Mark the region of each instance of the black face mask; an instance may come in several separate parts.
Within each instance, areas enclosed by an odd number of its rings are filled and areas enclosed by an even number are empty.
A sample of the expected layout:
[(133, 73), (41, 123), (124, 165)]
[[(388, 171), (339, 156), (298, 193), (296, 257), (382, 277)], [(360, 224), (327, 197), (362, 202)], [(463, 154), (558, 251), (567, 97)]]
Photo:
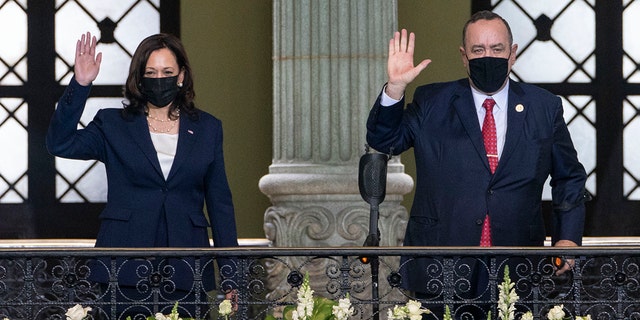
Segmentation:
[(174, 77), (154, 78), (142, 78), (141, 85), (142, 83), (141, 92), (148, 102), (158, 107), (164, 107), (171, 103), (175, 98), (179, 90), (177, 83), (178, 76), (172, 76)]
[(504, 83), (508, 75), (508, 64), (509, 58), (485, 57), (468, 60), (469, 72), (469, 76), (476, 88), (485, 93), (493, 93), (499, 90)]

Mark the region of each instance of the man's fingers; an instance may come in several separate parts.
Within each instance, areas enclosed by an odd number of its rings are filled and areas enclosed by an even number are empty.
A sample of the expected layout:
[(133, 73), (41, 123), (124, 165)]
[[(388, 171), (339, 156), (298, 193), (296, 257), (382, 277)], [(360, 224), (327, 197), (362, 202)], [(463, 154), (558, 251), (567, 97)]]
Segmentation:
[(402, 29), (401, 31), (400, 44), (400, 48), (399, 52), (406, 52), (407, 50), (407, 31), (406, 29)]
[[(400, 32), (396, 31), (394, 34), (394, 38), (392, 39), (393, 43), (393, 46), (390, 46), (390, 53), (392, 54), (396, 53), (400, 51)], [(391, 50), (392, 48), (392, 52)]]
[(561, 275), (568, 271), (572, 270), (572, 267), (567, 263), (561, 268), (556, 271), (556, 275)]
[(419, 72), (420, 72), (426, 68), (432, 61), (433, 60), (428, 59), (424, 59), (426, 60), (421, 61), (415, 68), (419, 70)]
[(406, 52), (412, 54), (412, 56), (414, 52), (415, 40), (415, 35), (412, 31), (409, 35), (408, 44), (406, 50)]
[(552, 259), (552, 263), (554, 267), (556, 270), (555, 274), (557, 275), (561, 275), (568, 271), (572, 270), (574, 268), (575, 264), (575, 260), (573, 259), (566, 259), (562, 257), (553, 257)]
[(395, 50), (395, 39), (393, 38), (389, 40), (388, 55), (388, 57), (390, 57), (394, 54)]
[(389, 42), (389, 55), (400, 53), (408, 53), (413, 54), (415, 45), (415, 34), (412, 32), (408, 34), (406, 29), (402, 29), (400, 32), (396, 31), (393, 38)]

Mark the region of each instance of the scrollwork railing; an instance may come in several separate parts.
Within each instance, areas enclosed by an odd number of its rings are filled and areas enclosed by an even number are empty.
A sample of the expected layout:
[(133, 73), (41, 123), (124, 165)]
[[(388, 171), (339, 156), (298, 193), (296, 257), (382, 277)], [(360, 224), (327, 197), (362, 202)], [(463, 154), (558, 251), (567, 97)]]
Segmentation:
[[(434, 319), (442, 319), (442, 307), (448, 304), (457, 318), (481, 319), (488, 309), (495, 311), (498, 293), (497, 287), (502, 281), (505, 266), (509, 266), (510, 276), (521, 299), (517, 305), (517, 315), (530, 310), (537, 319), (543, 319), (550, 308), (562, 304), (569, 316), (590, 314), (593, 319), (640, 319), (640, 246), (620, 246), (616, 247), (544, 248), (487, 248), (467, 247), (433, 248), (429, 247), (339, 248), (283, 248), (241, 247), (235, 250), (213, 249), (148, 249), (59, 248), (53, 249), (16, 248), (0, 249), (0, 319), (64, 319), (65, 310), (76, 304), (92, 307), (91, 316), (95, 319), (119, 319), (125, 314), (147, 316), (159, 312), (169, 313), (176, 300), (183, 314), (195, 318), (215, 318), (218, 306), (223, 298), (222, 291), (206, 291), (207, 270), (216, 269), (215, 264), (219, 259), (229, 259), (234, 263), (217, 273), (215, 281), (219, 289), (238, 288), (238, 309), (232, 319), (263, 319), (268, 314), (279, 314), (284, 306), (294, 304), (297, 291), (305, 274), (309, 274), (314, 294), (337, 300), (348, 293), (356, 310), (353, 319), (386, 319), (386, 310), (409, 299), (419, 299), (424, 306), (434, 311)], [(575, 266), (571, 272), (557, 276), (549, 258), (556, 256), (575, 259)], [(359, 257), (379, 258), (379, 275), (376, 280), (371, 274), (371, 264), (363, 264)], [(413, 270), (419, 277), (408, 280), (405, 271), (418, 265), (423, 269)], [(409, 285), (419, 285), (424, 292), (417, 293), (403, 288)], [(371, 300), (373, 289), (377, 287), (377, 300)], [(183, 282), (185, 278), (190, 280), (186, 287)]]

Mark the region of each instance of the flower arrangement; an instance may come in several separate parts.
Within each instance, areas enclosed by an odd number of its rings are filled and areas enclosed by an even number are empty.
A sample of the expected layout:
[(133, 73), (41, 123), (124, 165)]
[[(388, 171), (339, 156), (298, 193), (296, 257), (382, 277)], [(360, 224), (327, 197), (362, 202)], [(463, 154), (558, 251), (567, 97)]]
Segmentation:
[(388, 309), (388, 320), (402, 320), (406, 319), (413, 320), (422, 320), (422, 314), (429, 314), (431, 313), (429, 309), (422, 308), (421, 303), (417, 301), (413, 300), (409, 300), (405, 305), (400, 307), (396, 305), (393, 309)]
[[(499, 296), (497, 308), (498, 314), (498, 319), (503, 320), (515, 320), (515, 306), (519, 298), (514, 288), (515, 283), (511, 282), (509, 275), (509, 267), (505, 266), (503, 282), (499, 286)], [(396, 305), (393, 309), (388, 309), (388, 320), (417, 320), (422, 319), (422, 313), (429, 314), (430, 310), (421, 308), (421, 304), (416, 301), (410, 300), (406, 305), (401, 307)], [(547, 320), (571, 320), (571, 317), (566, 317), (563, 304), (550, 309), (547, 315)], [(449, 306), (445, 304), (445, 310), (442, 320), (453, 320)], [(534, 320), (533, 314), (529, 311), (521, 315), (520, 320)], [(591, 315), (584, 316), (576, 316), (574, 320), (591, 320)], [(487, 319), (492, 319), (490, 310), (487, 315)]]
[[(88, 312), (92, 310), (92, 308), (90, 307), (83, 307), (79, 304), (77, 304), (70, 308), (69, 308), (65, 314), (67, 320), (81, 320), (88, 319)], [(8, 320), (10, 319), (5, 317), (1, 320)]]
[(219, 306), (219, 316), (222, 316), (226, 319), (224, 320), (228, 320), (229, 315), (232, 313), (233, 309), (233, 307), (231, 301), (227, 299), (226, 299), (222, 301)]
[[(555, 305), (547, 314), (547, 320), (563, 320), (572, 319), (569, 317), (565, 317), (565, 313), (563, 309), (563, 305)], [(533, 316), (531, 312), (527, 312), (521, 316), (520, 320), (534, 320)], [(585, 316), (576, 316), (574, 320), (591, 320), (590, 314)]]
[[(161, 313), (156, 313), (155, 316), (151, 317), (147, 317), (147, 320), (186, 320), (179, 317), (178, 310), (178, 302), (176, 302), (173, 307), (171, 312), (169, 315), (165, 315)], [(126, 320), (131, 320), (131, 317), (127, 317)]]
[(88, 314), (88, 312), (92, 310), (92, 308), (90, 307), (83, 307), (79, 304), (77, 304), (71, 308), (69, 308), (65, 314), (67, 318), (67, 320), (81, 320), (87, 318)]
[(349, 318), (354, 312), (354, 308), (351, 305), (351, 304), (348, 292), (345, 298), (339, 299), (338, 306), (334, 305), (332, 308), (332, 313), (334, 316), (336, 320), (345, 320)]
[[(190, 318), (180, 318), (178, 312), (178, 302), (176, 302), (170, 314), (166, 315), (161, 313), (157, 313), (152, 317), (147, 317), (147, 320), (190, 320)], [(219, 305), (218, 312), (219, 316), (223, 317), (227, 320), (229, 319), (229, 315), (233, 312), (233, 307), (231, 301), (225, 298)], [(132, 320), (128, 316), (126, 320)], [(70, 320), (75, 320), (74, 318)]]
[[(563, 305), (557, 305), (552, 308), (552, 310), (551, 308), (547, 314), (547, 319), (550, 320), (563, 320), (572, 319), (569, 317), (565, 317), (565, 313), (563, 309)], [(534, 320), (533, 316), (531, 312), (526, 312), (528, 313), (523, 314), (521, 318), (519, 319), (524, 320)], [(577, 316), (576, 315), (575, 320), (591, 320), (591, 316), (589, 315), (585, 315), (587, 316)]]
[[(190, 320), (190, 318), (180, 318), (178, 311), (178, 302), (176, 302), (170, 314), (166, 315), (160, 313), (156, 313), (155, 316), (147, 317), (147, 320)], [(233, 312), (233, 307), (231, 301), (225, 298), (219, 305), (219, 310), (218, 314), (223, 317), (227, 320), (229, 319), (229, 315)], [(126, 320), (131, 320), (131, 318), (127, 316)]]
[[(84, 307), (79, 304), (77, 304), (70, 308), (65, 312), (66, 320), (85, 320), (90, 318), (88, 313), (93, 309), (90, 307)], [(161, 313), (157, 313), (153, 316), (147, 317), (146, 320), (191, 320), (188, 318), (180, 318), (178, 312), (178, 302), (176, 302), (173, 307), (171, 313), (167, 315)], [(228, 316), (232, 313), (232, 305), (230, 300), (225, 300), (220, 303), (219, 308), (219, 315), (225, 317), (226, 320), (228, 320)], [(5, 317), (1, 320), (11, 320)], [(127, 320), (131, 320), (130, 316), (125, 319)]]
[[(354, 311), (348, 295), (337, 302), (323, 297), (313, 297), (314, 291), (310, 288), (308, 272), (303, 278), (303, 282), (297, 293), (297, 304), (294, 306), (288, 306), (283, 309), (283, 319), (302, 320), (348, 320)], [(268, 315), (264, 320), (278, 320), (274, 315)]]
[[(519, 297), (515, 291), (514, 286), (515, 284), (511, 282), (509, 275), (509, 269), (506, 265), (504, 272), (504, 280), (499, 286), (498, 314), (498, 318), (502, 320), (515, 320), (515, 304), (519, 299)], [(570, 317), (565, 317), (565, 314), (563, 305), (557, 305), (550, 309), (547, 315), (547, 320), (570, 320)], [(529, 311), (520, 316), (520, 320), (533, 320), (533, 314)], [(591, 320), (590, 314), (585, 316), (576, 316), (574, 320)], [(490, 311), (487, 319), (491, 319)]]
[[(309, 276), (307, 272), (297, 294), (297, 305), (285, 307), (282, 319), (293, 320), (348, 320), (354, 311), (349, 299), (349, 295), (337, 302), (326, 298), (313, 296), (314, 291), (309, 286)], [(497, 309), (498, 313), (497, 320), (515, 320), (516, 303), (520, 300), (515, 290), (515, 285), (509, 277), (509, 267), (505, 266), (503, 281), (499, 286), (499, 293)], [(421, 320), (423, 314), (431, 314), (430, 309), (422, 308), (420, 301), (410, 300), (404, 305), (400, 306), (396, 305), (392, 308), (387, 310), (387, 320)], [(552, 307), (547, 314), (547, 320), (572, 320), (565, 316), (563, 305)], [(445, 305), (443, 320), (453, 320), (449, 306)], [(521, 315), (519, 320), (534, 320), (533, 315), (530, 311)], [(591, 315), (576, 316), (574, 320), (591, 320)], [(274, 315), (268, 315), (264, 320), (279, 320)], [(488, 320), (493, 319), (490, 310), (487, 315)], [(223, 308), (221, 303), (220, 310), (221, 316)]]
[[(310, 288), (308, 272), (304, 277), (303, 282), (297, 293), (297, 305), (285, 307), (283, 311), (283, 319), (292, 320), (347, 320), (354, 314), (354, 309), (351, 305), (349, 294), (345, 297), (336, 301), (322, 297), (313, 297), (314, 291)], [(497, 319), (504, 320), (515, 320), (515, 305), (519, 298), (514, 288), (515, 284), (510, 279), (508, 266), (505, 266), (503, 282), (499, 286), (499, 294), (497, 306), (498, 315)], [(404, 306), (395, 306), (387, 311), (388, 320), (421, 320), (423, 314), (431, 314), (430, 310), (422, 307), (420, 302), (410, 299)], [(84, 320), (89, 318), (88, 313), (93, 309), (77, 304), (66, 311), (65, 315), (67, 320)], [(176, 302), (170, 314), (166, 315), (159, 313), (147, 318), (147, 320), (190, 320), (186, 318), (180, 318), (178, 312), (178, 303)], [(548, 311), (546, 319), (551, 320), (572, 320), (566, 316), (563, 305), (556, 305)], [(233, 311), (231, 300), (225, 299), (219, 305), (219, 316), (223, 317), (228, 320)], [(445, 305), (443, 320), (453, 320), (449, 306)], [(520, 316), (519, 320), (534, 320), (533, 314), (529, 311)], [(591, 315), (576, 316), (574, 320), (591, 320)], [(274, 315), (267, 315), (266, 320), (279, 320)], [(490, 310), (487, 315), (487, 319), (492, 319)], [(6, 317), (1, 320), (11, 320)], [(128, 316), (126, 320), (132, 320)]]
[(516, 283), (512, 283), (509, 274), (509, 267), (505, 266), (504, 276), (503, 281), (499, 286), (498, 314), (498, 318), (502, 320), (513, 320), (515, 316), (515, 304), (519, 299), (519, 297), (515, 291), (514, 287)]

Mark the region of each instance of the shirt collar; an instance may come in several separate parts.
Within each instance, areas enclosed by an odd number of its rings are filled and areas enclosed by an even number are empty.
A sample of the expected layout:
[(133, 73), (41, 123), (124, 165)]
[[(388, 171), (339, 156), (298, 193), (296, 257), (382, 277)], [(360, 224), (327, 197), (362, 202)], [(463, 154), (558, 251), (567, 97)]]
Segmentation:
[(510, 81), (508, 80), (506, 84), (502, 89), (490, 96), (486, 94), (479, 91), (472, 86), (471, 85), (471, 89), (476, 109), (483, 109), (482, 104), (486, 98), (493, 98), (496, 102), (496, 106), (499, 110), (497, 111), (506, 110), (508, 101), (508, 96)]

